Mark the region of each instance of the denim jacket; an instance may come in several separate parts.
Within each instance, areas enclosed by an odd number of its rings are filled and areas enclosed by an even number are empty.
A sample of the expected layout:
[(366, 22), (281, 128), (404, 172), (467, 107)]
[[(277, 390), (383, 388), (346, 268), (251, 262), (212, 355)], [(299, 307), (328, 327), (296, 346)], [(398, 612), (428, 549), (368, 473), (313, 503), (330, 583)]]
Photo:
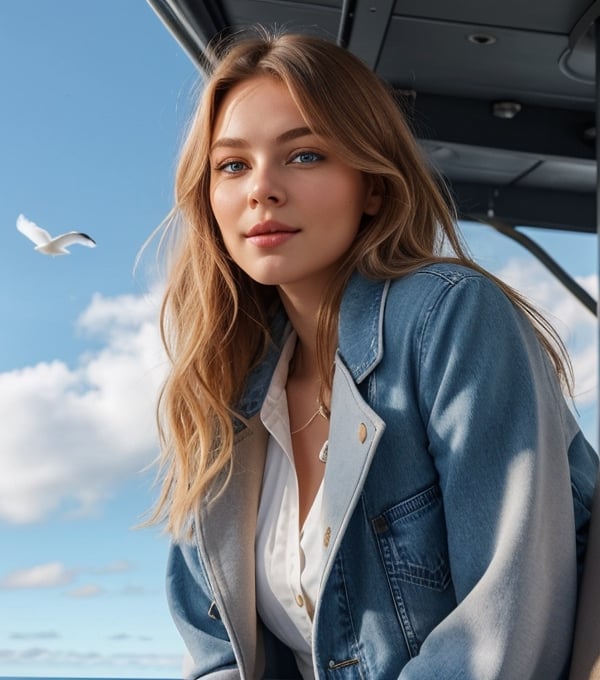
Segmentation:
[[(530, 325), (493, 282), (471, 269), (449, 264), (435, 264), (392, 282), (369, 281), (356, 273), (347, 285), (340, 311), (322, 517), (321, 588), (314, 615), (313, 658), (315, 677), (325, 680), (451, 680), (552, 680), (564, 677), (570, 653), (578, 575), (585, 544), (598, 458), (582, 435), (562, 395), (553, 370)], [(240, 679), (300, 677), (291, 655), (258, 620), (255, 603), (254, 539), (267, 437), (258, 415), (277, 359), (275, 350), (251, 376), (240, 409), (250, 422), (237, 433), (231, 480), (222, 495), (198, 508), (194, 541), (171, 546), (166, 584), (170, 609), (194, 662), (188, 678)]]

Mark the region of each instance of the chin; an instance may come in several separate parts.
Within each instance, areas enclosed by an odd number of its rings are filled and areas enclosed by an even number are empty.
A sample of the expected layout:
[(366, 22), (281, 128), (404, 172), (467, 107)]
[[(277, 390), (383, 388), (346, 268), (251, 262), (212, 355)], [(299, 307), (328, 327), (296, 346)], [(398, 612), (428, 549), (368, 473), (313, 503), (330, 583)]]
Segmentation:
[(246, 270), (246, 274), (257, 283), (268, 286), (280, 286), (290, 282), (290, 277), (284, 275), (280, 272), (258, 271), (250, 271)]

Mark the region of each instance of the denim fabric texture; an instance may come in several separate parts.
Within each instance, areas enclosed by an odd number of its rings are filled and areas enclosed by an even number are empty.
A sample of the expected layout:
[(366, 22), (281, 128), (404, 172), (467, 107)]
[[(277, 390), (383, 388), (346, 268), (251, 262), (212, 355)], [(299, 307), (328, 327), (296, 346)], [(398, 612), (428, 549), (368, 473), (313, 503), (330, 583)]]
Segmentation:
[[(313, 661), (315, 677), (326, 680), (557, 680), (565, 676), (570, 654), (577, 589), (598, 460), (580, 431), (532, 328), (493, 282), (469, 268), (437, 263), (393, 282), (374, 282), (355, 274), (347, 286), (341, 306), (323, 507), (327, 528), (323, 543), (321, 591), (315, 608)], [(171, 612), (193, 660), (188, 677), (282, 679), (299, 677), (293, 658), (261, 624), (256, 615), (254, 585), (254, 535), (267, 438), (258, 416), (278, 354), (275, 349), (251, 376), (240, 409), (249, 424), (239, 427), (231, 480), (223, 494), (197, 509), (194, 541), (172, 545), (167, 574), (167, 593)]]

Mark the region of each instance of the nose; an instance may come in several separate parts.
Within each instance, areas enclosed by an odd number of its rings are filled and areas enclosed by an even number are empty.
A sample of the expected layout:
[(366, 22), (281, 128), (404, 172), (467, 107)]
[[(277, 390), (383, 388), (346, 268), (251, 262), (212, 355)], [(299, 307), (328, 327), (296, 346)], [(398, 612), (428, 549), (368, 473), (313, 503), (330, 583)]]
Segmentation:
[(286, 192), (281, 181), (274, 170), (265, 168), (256, 168), (253, 174), (252, 181), (248, 196), (248, 200), (250, 207), (255, 208), (261, 206), (278, 206), (286, 202)]

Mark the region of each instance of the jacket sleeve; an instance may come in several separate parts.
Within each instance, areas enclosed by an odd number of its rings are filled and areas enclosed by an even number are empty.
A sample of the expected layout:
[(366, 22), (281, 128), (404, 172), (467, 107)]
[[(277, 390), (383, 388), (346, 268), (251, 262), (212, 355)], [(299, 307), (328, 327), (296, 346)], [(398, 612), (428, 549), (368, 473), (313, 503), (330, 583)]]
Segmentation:
[(475, 272), (445, 285), (422, 313), (418, 363), (419, 406), (426, 425), (430, 450), (438, 470), (446, 520), (451, 573), (458, 605), (425, 639), (419, 653), (404, 667), (401, 680), (432, 678), (471, 680), (550, 680), (560, 678), (568, 664), (577, 591), (576, 533), (585, 534), (598, 459), (581, 434), (563, 398), (556, 376), (530, 324), (493, 282)]
[(194, 680), (198, 678), (210, 678), (214, 680), (239, 680), (240, 674), (237, 668), (232, 646), (212, 598), (211, 592), (195, 543), (173, 543), (170, 549), (167, 567), (166, 590), (170, 612), (189, 653), (185, 665), (185, 680)]

